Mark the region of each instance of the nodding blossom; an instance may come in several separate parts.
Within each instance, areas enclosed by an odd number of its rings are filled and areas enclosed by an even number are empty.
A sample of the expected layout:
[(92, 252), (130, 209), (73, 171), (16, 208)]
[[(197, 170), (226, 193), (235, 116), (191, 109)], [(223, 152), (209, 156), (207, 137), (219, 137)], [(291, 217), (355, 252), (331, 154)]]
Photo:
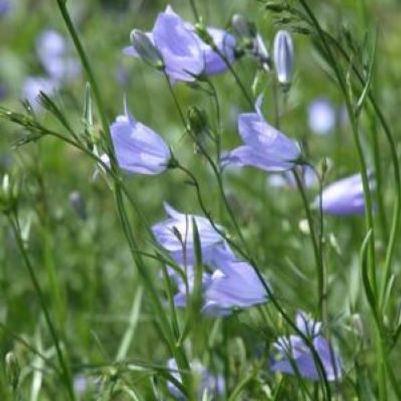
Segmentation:
[[(201, 39), (196, 32), (194, 26), (184, 20), (174, 12), (171, 6), (167, 6), (166, 10), (158, 15), (152, 31), (145, 34), (157, 52), (161, 56), (166, 74), (174, 81), (183, 81), (190, 82), (196, 80), (197, 77), (203, 74), (211, 75), (221, 73), (227, 69), (227, 62), (232, 63), (234, 59), (235, 38), (231, 35), (222, 30), (215, 28), (207, 28), (207, 33), (220, 53), (224, 55), (226, 60), (223, 60), (219, 54), (213, 50), (212, 46)], [(140, 51), (140, 43), (135, 43), (135, 40), (139, 38), (143, 41), (143, 36), (133, 35), (131, 33), (131, 37), (134, 41), (133, 46), (125, 47), (124, 54), (136, 57), (144, 55)], [(148, 53), (150, 52), (149, 43), (146, 47)], [(157, 53), (153, 52), (153, 60)]]
[(44, 69), (50, 78), (61, 83), (72, 79), (78, 75), (80, 71), (80, 65), (78, 61), (70, 55), (69, 47), (65, 38), (55, 30), (46, 30), (40, 34), (36, 42), (36, 51), (39, 59)]
[(47, 75), (39, 76), (28, 76), (25, 80), (22, 87), (22, 97), (28, 101), (35, 111), (40, 111), (40, 103), (38, 100), (39, 93), (42, 92), (51, 97), (56, 91), (60, 89), (65, 82), (74, 78), (80, 71), (80, 66), (77, 60), (73, 58), (69, 55), (67, 43), (64, 37), (54, 30), (46, 30), (38, 38), (36, 44), (36, 49), (37, 55)]
[(256, 106), (257, 112), (240, 114), (238, 118), (238, 131), (245, 144), (225, 154), (222, 159), (222, 165), (252, 166), (270, 172), (277, 172), (289, 170), (293, 168), (298, 164), (301, 157), (301, 152), (299, 147), (296, 143), (281, 132), (272, 126), (264, 119), (258, 106)]
[[(275, 353), (271, 367), (271, 371), (287, 374), (299, 375), (304, 378), (315, 381), (320, 380), (321, 376), (319, 373), (319, 363), (306, 342), (301, 336), (294, 335), (279, 337), (274, 344)], [(303, 312), (298, 312), (296, 316), (296, 326), (310, 341), (321, 363), (326, 377), (328, 381), (336, 381), (342, 378), (341, 360), (338, 354), (334, 350), (328, 340), (323, 337), (321, 330), (321, 323), (313, 320)]]
[(10, 0), (0, 0), (0, 18), (7, 15), (10, 11), (12, 7), (11, 2)]
[[(192, 264), (196, 261), (195, 252), (195, 246), (193, 240), (193, 228), (192, 219), (195, 220), (199, 234), (202, 251), (202, 260), (206, 263), (214, 257), (217, 249), (223, 245), (224, 241), (220, 234), (218, 233), (207, 218), (190, 214), (180, 213), (168, 204), (164, 202), (164, 208), (168, 218), (156, 224), (152, 227), (152, 231), (159, 244), (168, 251), (174, 260), (178, 263), (183, 265)], [(221, 230), (224, 229), (220, 226), (216, 226)]]
[[(195, 382), (197, 385), (197, 391), (199, 399), (203, 399), (203, 395), (206, 391), (208, 395), (214, 400), (216, 396), (218, 396), (224, 393), (225, 382), (223, 376), (214, 374), (207, 370), (200, 362), (195, 360), (190, 365), (192, 373), (195, 375)], [(169, 393), (177, 400), (182, 401), (186, 400), (186, 397), (174, 383), (167, 381), (167, 386)], [(182, 382), (177, 364), (174, 359), (169, 359), (167, 362), (167, 367), (171, 374), (177, 381)]]
[[(228, 316), (235, 310), (245, 309), (268, 301), (268, 294), (257, 274), (249, 263), (237, 259), (232, 255), (227, 255), (225, 259), (220, 259), (220, 262), (209, 264), (208, 267), (213, 270), (203, 271), (202, 284), (202, 298), (203, 302), (201, 311), (206, 315), (211, 316)], [(185, 307), (187, 304), (187, 299), (193, 291), (194, 283), (194, 270), (192, 266), (187, 266), (186, 270), (186, 283), (177, 273), (173, 276), (177, 284), (178, 292), (174, 298), (175, 303), (177, 307)]]
[[(362, 178), (360, 174), (356, 174), (339, 180), (327, 186), (322, 193), (322, 209), (324, 213), (335, 215), (352, 215), (356, 214), (359, 215), (365, 213), (365, 204)], [(319, 206), (319, 197), (315, 198), (314, 205), (317, 209)], [(369, 182), (371, 189), (374, 187), (373, 177), (370, 177)]]
[(119, 167), (129, 173), (133, 173), (149, 175), (154, 175), (163, 172), (168, 166), (171, 157), (171, 153), (169, 148), (161, 136), (145, 125), (135, 120), (126, 108), (124, 115), (119, 115), (111, 125), (110, 130), (116, 158)]
[(308, 124), (313, 133), (320, 135), (325, 135), (330, 133), (334, 129), (336, 122), (336, 111), (329, 100), (324, 98), (319, 98), (310, 103), (308, 110)]
[(287, 86), (291, 84), (293, 71), (294, 50), (292, 38), (289, 32), (285, 30), (281, 30), (276, 33), (274, 40), (274, 55), (273, 53), (275, 67), (278, 81), (281, 85)]

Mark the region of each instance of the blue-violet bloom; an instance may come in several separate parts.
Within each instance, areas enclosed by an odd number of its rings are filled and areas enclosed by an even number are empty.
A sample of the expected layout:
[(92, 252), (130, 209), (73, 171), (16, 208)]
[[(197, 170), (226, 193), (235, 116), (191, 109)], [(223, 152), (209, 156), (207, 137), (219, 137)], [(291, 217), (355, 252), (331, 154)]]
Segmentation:
[[(163, 58), (164, 66), (166, 74), (173, 80), (193, 82), (197, 76), (201, 74), (204, 68), (204, 62), (197, 35), (193, 31), (172, 9), (169, 5), (164, 12), (159, 13), (152, 31), (147, 34), (149, 38)], [(133, 56), (139, 55), (133, 46), (124, 49), (125, 54)]]
[[(199, 38), (199, 43), (204, 59), (204, 70), (201, 72), (206, 75), (214, 75), (222, 73), (226, 71), (228, 67), (226, 63), (231, 64), (235, 61), (235, 50), (236, 42), (235, 37), (224, 30), (212, 27), (208, 27), (207, 32), (210, 36), (214, 44), (217, 48), (218, 52), (214, 51), (211, 46), (205, 43)], [(221, 53), (224, 57), (223, 59), (218, 53)]]
[[(162, 247), (166, 249), (177, 263), (184, 265), (190, 264), (194, 264), (195, 260), (195, 254), (193, 238), (193, 228), (192, 219), (195, 220), (199, 234), (202, 251), (202, 259), (206, 263), (211, 260), (217, 247), (221, 245), (224, 241), (222, 237), (215, 230), (207, 218), (203, 217), (179, 212), (165, 202), (164, 207), (168, 218), (156, 224), (152, 227), (152, 231), (156, 239)], [(216, 226), (220, 229), (223, 227)]]
[[(221, 73), (227, 69), (226, 62), (209, 45), (202, 41), (195, 31), (194, 26), (185, 21), (174, 12), (171, 6), (167, 6), (165, 12), (159, 13), (152, 31), (146, 34), (162, 57), (166, 72), (172, 81), (185, 81), (190, 82), (195, 80), (198, 75), (205, 74), (209, 75)], [(217, 48), (225, 57), (229, 63), (233, 63), (235, 56), (234, 52), (235, 44), (235, 38), (223, 30), (215, 28), (208, 28), (207, 30)], [(124, 49), (124, 54), (137, 57), (140, 56), (133, 46), (129, 46)]]
[(238, 118), (238, 131), (245, 144), (225, 154), (222, 159), (222, 164), (227, 165), (252, 166), (270, 172), (278, 172), (292, 169), (299, 161), (301, 157), (301, 152), (299, 146), (292, 140), (271, 125), (266, 121), (257, 106), (257, 112), (240, 114)]
[[(319, 368), (319, 364), (316, 360), (308, 344), (304, 341), (302, 337), (297, 335), (279, 337), (274, 346), (276, 354), (273, 358), (273, 362), (271, 366), (271, 371), (287, 374), (298, 374), (303, 378), (315, 381), (320, 380)], [(298, 312), (296, 319), (296, 326), (311, 342), (316, 353), (319, 358), (326, 377), (328, 381), (339, 381), (342, 377), (341, 360), (338, 354), (334, 350), (329, 341), (324, 338), (321, 332), (321, 323), (313, 320), (303, 312)]]
[(329, 100), (325, 98), (318, 98), (311, 103), (308, 108), (308, 121), (310, 129), (316, 134), (321, 135), (325, 135), (330, 133), (334, 129), (336, 122), (336, 111)]
[(158, 174), (162, 172), (167, 168), (171, 155), (170, 149), (162, 138), (150, 128), (143, 124), (135, 120), (133, 116), (126, 110), (124, 115), (119, 115), (110, 127), (111, 135), (116, 157), (119, 167), (129, 173), (134, 173), (152, 175)]
[(36, 49), (38, 57), (47, 73), (52, 79), (63, 82), (73, 79), (80, 73), (80, 65), (78, 61), (69, 54), (69, 47), (65, 38), (55, 30), (45, 30), (38, 38), (36, 44)]
[[(363, 214), (365, 210), (365, 205), (362, 178), (360, 174), (356, 174), (339, 180), (331, 184), (324, 189), (322, 193), (322, 209), (324, 213), (335, 215), (344, 215)], [(317, 196), (314, 202), (314, 207), (319, 208), (319, 196)], [(371, 189), (374, 187), (374, 182), (372, 177), (369, 182)]]
[(0, 17), (2, 17), (8, 14), (10, 11), (12, 7), (11, 2), (10, 0), (0, 0)]
[[(237, 259), (226, 244), (225, 247), (220, 247), (220, 252), (215, 252), (214, 256), (207, 267), (214, 271), (204, 270), (202, 280), (202, 294), (203, 302), (202, 311), (205, 315), (214, 316), (226, 316), (232, 313), (234, 310), (248, 308), (268, 301), (268, 294), (256, 272), (249, 263)], [(186, 278), (186, 282), (184, 282), (181, 276), (175, 273), (172, 276), (176, 282), (179, 292), (175, 295), (174, 300), (177, 307), (185, 307), (187, 302), (187, 290), (191, 295), (194, 284), (194, 270), (192, 266), (188, 266), (185, 270)]]

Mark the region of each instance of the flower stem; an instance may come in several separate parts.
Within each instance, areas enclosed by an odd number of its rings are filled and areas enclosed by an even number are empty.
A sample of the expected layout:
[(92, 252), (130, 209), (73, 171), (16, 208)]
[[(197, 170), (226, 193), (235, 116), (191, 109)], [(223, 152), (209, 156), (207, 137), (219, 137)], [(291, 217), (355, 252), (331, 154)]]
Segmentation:
[(54, 344), (61, 371), (61, 376), (70, 400), (75, 401), (75, 397), (72, 382), (70, 370), (63, 352), (61, 348), (59, 338), (46, 304), (45, 298), (27, 252), (21, 233), (17, 211), (14, 211), (13, 215), (9, 215), (9, 222), (12, 228), (17, 245), (19, 249), (33, 285), (43, 312), (45, 319), (47, 325)]

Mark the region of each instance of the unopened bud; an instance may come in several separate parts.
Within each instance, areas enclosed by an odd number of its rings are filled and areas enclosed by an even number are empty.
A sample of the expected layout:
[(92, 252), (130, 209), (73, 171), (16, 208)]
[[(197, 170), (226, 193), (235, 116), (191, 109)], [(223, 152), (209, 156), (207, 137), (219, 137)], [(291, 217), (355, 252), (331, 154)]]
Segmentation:
[(151, 40), (148, 35), (139, 30), (135, 29), (131, 32), (130, 37), (131, 43), (138, 54), (143, 60), (155, 68), (162, 69), (164, 65), (163, 59), (160, 53)]
[(203, 145), (207, 135), (208, 135), (208, 125), (206, 113), (202, 110), (195, 106), (189, 108), (187, 113), (188, 127), (190, 131), (194, 137), (195, 143), (195, 152), (198, 152)]
[(363, 323), (361, 318), (360, 314), (355, 314), (351, 315), (351, 325), (355, 332), (359, 337), (363, 337), (364, 331)]
[(86, 204), (84, 199), (81, 194), (77, 191), (74, 191), (70, 193), (69, 198), (70, 204), (73, 209), (76, 213), (82, 220), (86, 220), (87, 216), (86, 209)]
[(288, 6), (284, 5), (271, 1), (270, 1), (265, 4), (265, 9), (270, 11), (277, 12), (282, 12), (286, 10)]
[(294, 51), (292, 38), (289, 32), (284, 30), (277, 31), (274, 41), (274, 61), (278, 82), (288, 89), (291, 83), (293, 70)]
[(5, 357), (5, 366), (6, 376), (8, 381), (10, 385), (14, 392), (17, 388), (19, 383), (20, 373), (20, 369), (18, 361), (14, 353), (12, 352), (8, 352)]
[(271, 70), (270, 69), (271, 64), (271, 60), (268, 52), (266, 47), (260, 34), (257, 34), (255, 38), (254, 37), (253, 52), (254, 56), (259, 60), (263, 68), (267, 71)]
[(188, 109), (187, 116), (189, 127), (194, 134), (197, 135), (203, 133), (207, 126), (207, 120), (206, 113), (202, 110), (195, 106), (193, 106)]
[(310, 233), (311, 233), (309, 224), (308, 220), (304, 219), (300, 221), (299, 222), (298, 226), (300, 231), (305, 235), (310, 235)]
[(239, 37), (244, 38), (251, 38), (255, 36), (255, 29), (248, 19), (243, 16), (239, 14), (234, 14), (233, 18), (232, 16), (231, 24), (235, 32)]
[(15, 205), (17, 200), (19, 187), (12, 179), (8, 174), (5, 174), (2, 181), (0, 191), (0, 211), (6, 213), (10, 212)]

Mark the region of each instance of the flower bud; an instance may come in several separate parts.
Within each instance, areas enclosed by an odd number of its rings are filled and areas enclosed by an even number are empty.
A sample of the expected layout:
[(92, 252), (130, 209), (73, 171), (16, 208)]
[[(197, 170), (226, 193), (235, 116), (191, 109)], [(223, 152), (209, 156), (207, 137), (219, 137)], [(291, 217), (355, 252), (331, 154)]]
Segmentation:
[(265, 9), (274, 12), (282, 12), (286, 10), (288, 8), (287, 5), (285, 5), (279, 4), (273, 1), (268, 1), (265, 5)]
[(139, 30), (135, 29), (130, 33), (130, 39), (133, 46), (135, 50), (142, 59), (149, 64), (154, 67), (158, 69), (164, 68), (164, 64), (163, 59), (160, 53), (154, 45), (152, 41), (148, 35)]
[(243, 16), (239, 14), (234, 14), (233, 18), (232, 16), (231, 24), (234, 30), (237, 35), (238, 36), (242, 38), (253, 38), (256, 34), (254, 26)]
[(204, 111), (195, 106), (193, 106), (188, 109), (187, 115), (188, 127), (190, 131), (194, 137), (195, 141), (195, 152), (198, 152), (203, 145), (208, 134), (208, 124), (206, 114)]
[(193, 106), (188, 109), (187, 116), (189, 127), (192, 132), (197, 136), (202, 133), (206, 129), (207, 125), (207, 119), (206, 115), (204, 111), (195, 106)]
[(5, 357), (5, 366), (6, 376), (8, 381), (10, 385), (14, 392), (17, 388), (19, 383), (20, 373), (20, 369), (18, 361), (14, 353), (12, 352), (8, 352)]
[(292, 38), (289, 32), (284, 30), (277, 31), (274, 41), (274, 61), (278, 82), (288, 89), (291, 83), (292, 78), (293, 68), (294, 51)]
[(13, 182), (13, 181), (8, 174), (5, 174), (2, 180), (0, 191), (0, 211), (5, 213), (9, 213), (15, 205), (17, 200), (19, 187), (18, 187), (17, 183)]

